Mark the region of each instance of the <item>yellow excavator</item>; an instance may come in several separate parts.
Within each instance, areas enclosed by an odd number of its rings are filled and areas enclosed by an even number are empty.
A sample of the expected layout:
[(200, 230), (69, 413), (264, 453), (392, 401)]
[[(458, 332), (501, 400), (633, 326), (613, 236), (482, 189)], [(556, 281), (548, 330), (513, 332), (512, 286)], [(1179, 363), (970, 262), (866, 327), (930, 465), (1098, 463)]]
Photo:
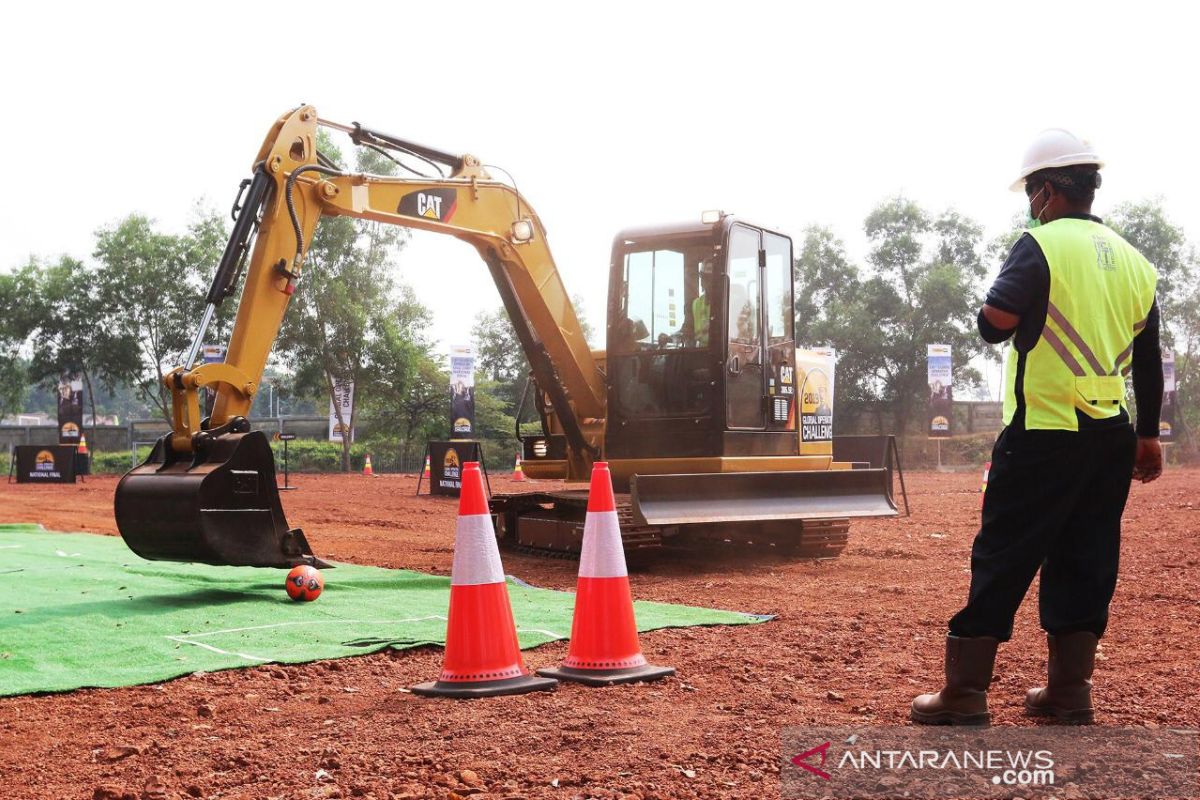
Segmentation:
[[(159, 440), (147, 460), (123, 477), (115, 493), (115, 515), (122, 537), (144, 559), (271, 567), (320, 564), (301, 530), (288, 527), (278, 496), (272, 452), (264, 432), (251, 430), (247, 416), (291, 297), (300, 283), (307, 248), (322, 215), (347, 216), (451, 235), (474, 246), (489, 269), (531, 367), (531, 396), (543, 429), (538, 436), (521, 436), (524, 470), (530, 477), (567, 479), (563, 490), (496, 495), (491, 500), (499, 535), (519, 546), (549, 552), (579, 551), (587, 492), (568, 483), (586, 481), (593, 461), (608, 460), (619, 494), (619, 512), (626, 549), (654, 548), (676, 537), (767, 543), (814, 555), (835, 555), (844, 546), (849, 517), (896, 515), (889, 470), (833, 463), (830, 441), (803, 442), (797, 392), (791, 240), (783, 234), (716, 212), (688, 224), (628, 229), (616, 234), (612, 253), (605, 352), (590, 350), (550, 252), (545, 230), (530, 203), (510, 184), (494, 179), (477, 158), (431, 148), (359, 125), (329, 122), (306, 104), (283, 115), (272, 125), (235, 204), (235, 224), (209, 290), (205, 312), (185, 362), (164, 377), (172, 398), (172, 431)], [(317, 151), (318, 126), (346, 133), (353, 142), (407, 163), (421, 162), (438, 173), (410, 178), (348, 172)], [(233, 293), (244, 271), (245, 281), (224, 363), (195, 363), (215, 309)], [(201, 415), (204, 389), (216, 389), (211, 416)]]

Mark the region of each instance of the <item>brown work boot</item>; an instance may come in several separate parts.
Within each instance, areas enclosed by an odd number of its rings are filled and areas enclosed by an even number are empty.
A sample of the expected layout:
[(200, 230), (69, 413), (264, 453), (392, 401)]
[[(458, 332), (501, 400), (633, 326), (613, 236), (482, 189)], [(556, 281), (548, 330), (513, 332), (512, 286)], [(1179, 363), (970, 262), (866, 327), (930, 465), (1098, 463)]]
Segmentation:
[(942, 690), (934, 694), (923, 694), (914, 699), (910, 716), (913, 721), (922, 724), (949, 725), (986, 725), (991, 723), (987, 705), (987, 691), (992, 678), (994, 662), (999, 640), (993, 637), (958, 637), (950, 635), (946, 640), (945, 672), (946, 684)]
[(1063, 635), (1048, 635), (1048, 682), (1046, 687), (1030, 689), (1027, 693), (1025, 703), (1026, 714), (1033, 716), (1051, 716), (1064, 721), (1086, 724), (1093, 722), (1094, 711), (1091, 701), (1091, 679), (1094, 669), (1098, 638), (1091, 632), (1084, 631)]

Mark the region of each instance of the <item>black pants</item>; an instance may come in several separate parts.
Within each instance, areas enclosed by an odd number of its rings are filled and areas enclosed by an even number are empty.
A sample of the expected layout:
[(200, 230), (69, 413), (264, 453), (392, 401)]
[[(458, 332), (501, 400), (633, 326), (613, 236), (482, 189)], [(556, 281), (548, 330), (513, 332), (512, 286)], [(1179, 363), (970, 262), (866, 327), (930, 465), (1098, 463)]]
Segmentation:
[(1006, 642), (1011, 637), (1014, 617), (1037, 571), (1041, 569), (1039, 604), (1041, 627), (1055, 635), (1087, 630), (1103, 636), (1118, 573), (1121, 518), (1130, 488), (1137, 438), (1132, 428), (1124, 425), (1116, 428), (1082, 432), (1005, 429), (996, 441), (983, 507), (981, 527), (972, 547), (971, 564), (972, 576), (968, 603), (948, 624), (954, 636), (992, 636)]

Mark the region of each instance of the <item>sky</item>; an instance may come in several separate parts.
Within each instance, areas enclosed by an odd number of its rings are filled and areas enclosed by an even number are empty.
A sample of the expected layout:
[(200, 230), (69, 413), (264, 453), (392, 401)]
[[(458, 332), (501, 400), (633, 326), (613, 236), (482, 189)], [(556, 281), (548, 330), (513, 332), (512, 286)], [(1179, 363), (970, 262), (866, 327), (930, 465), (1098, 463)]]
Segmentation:
[[(0, 150), (6, 159), (0, 203), (0, 271), (36, 256), (89, 255), (95, 230), (136, 211), (151, 216), (166, 230), (183, 231), (199, 200), (225, 212), (273, 120), (292, 107), (311, 102), (325, 119), (361, 123), (441, 149), (472, 154), (508, 170), (541, 217), (564, 282), (601, 333), (611, 238), (624, 226), (694, 219), (705, 209), (721, 209), (797, 236), (810, 224), (830, 225), (858, 258), (866, 251), (861, 221), (877, 202), (901, 193), (935, 212), (954, 207), (998, 234), (1024, 206), (1022, 196), (1008, 191), (1028, 142), (1042, 128), (1065, 127), (1091, 139), (1107, 162), (1097, 212), (1121, 202), (1161, 196), (1171, 217), (1199, 237), (1196, 79), (1200, 72), (1195, 37), (1200, 11), (1181, 3), (794, 3), (770, 2), (449, 3), (203, 3), (21, 3), (8, 6), (0, 62)], [(399, 276), (434, 312), (433, 336), (443, 348), (468, 341), (473, 316), (499, 307), (499, 297), (475, 251), (453, 239), (418, 233), (400, 257)]]

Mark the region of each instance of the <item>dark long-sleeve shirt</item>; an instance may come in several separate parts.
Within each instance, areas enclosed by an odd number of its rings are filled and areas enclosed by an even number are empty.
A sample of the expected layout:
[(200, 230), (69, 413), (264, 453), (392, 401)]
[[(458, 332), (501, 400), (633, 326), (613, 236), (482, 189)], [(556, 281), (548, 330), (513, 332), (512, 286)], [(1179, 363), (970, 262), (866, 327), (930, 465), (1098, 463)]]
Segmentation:
[[(1043, 252), (1034, 238), (1026, 233), (1014, 245), (987, 295), (986, 304), (1021, 317), (1017, 327), (1011, 330), (1000, 330), (987, 321), (981, 310), (978, 319), (979, 334), (989, 343), (1000, 343), (1015, 334), (1013, 343), (1019, 355), (1029, 353), (1041, 336), (1047, 314), (1050, 286), (1050, 269)], [(1159, 311), (1156, 299), (1150, 311), (1145, 328), (1135, 336), (1132, 354), (1133, 384), (1138, 413), (1136, 429), (1139, 436), (1157, 437), (1163, 390)], [(1123, 409), (1120, 415), (1111, 419), (1097, 420), (1077, 411), (1081, 431), (1129, 423), (1128, 416)], [(1018, 396), (1018, 413), (1011, 424), (1024, 426), (1023, 397)], [(1080, 216), (1076, 218), (1102, 222), (1097, 216)]]

